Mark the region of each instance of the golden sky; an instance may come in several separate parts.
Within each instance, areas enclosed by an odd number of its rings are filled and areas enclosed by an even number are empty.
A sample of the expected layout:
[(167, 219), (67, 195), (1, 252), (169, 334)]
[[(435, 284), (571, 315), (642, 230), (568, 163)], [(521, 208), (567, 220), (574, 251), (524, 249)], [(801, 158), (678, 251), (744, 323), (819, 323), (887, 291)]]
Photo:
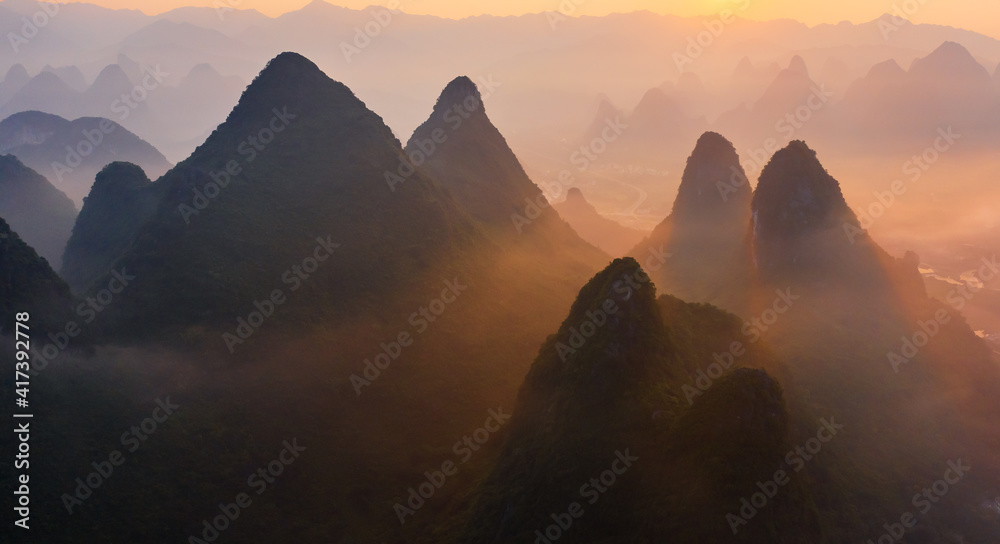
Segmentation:
[[(995, 0), (397, 0), (401, 9), (406, 12), (457, 18), (481, 14), (508, 15), (561, 10), (578, 15), (601, 15), (609, 13), (643, 10), (687, 16), (712, 14), (731, 6), (746, 18), (761, 20), (780, 18), (796, 19), (810, 25), (846, 21), (859, 22), (869, 21), (884, 13), (892, 13), (894, 8), (903, 11), (912, 22), (941, 24), (965, 28), (1000, 38), (1000, 3)], [(82, 0), (110, 7), (123, 8), (137, 8), (149, 14), (159, 13), (179, 6), (212, 6), (219, 2), (237, 7), (256, 9), (272, 17), (307, 5), (311, 0)], [(373, 4), (387, 5), (390, 0), (330, 0), (335, 4), (358, 9)]]

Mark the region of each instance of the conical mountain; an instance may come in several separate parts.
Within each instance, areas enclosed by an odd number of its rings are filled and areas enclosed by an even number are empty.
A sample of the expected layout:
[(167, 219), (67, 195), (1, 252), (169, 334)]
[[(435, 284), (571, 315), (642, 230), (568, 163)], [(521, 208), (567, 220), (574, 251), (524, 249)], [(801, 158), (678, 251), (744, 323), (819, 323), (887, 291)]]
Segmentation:
[[(502, 135), (489, 119), (479, 89), (469, 78), (463, 76), (451, 81), (442, 92), (429, 119), (415, 130), (405, 149), (411, 164), (416, 164), (445, 188), (464, 210), (497, 240), (513, 239), (519, 245), (526, 244), (572, 261), (573, 265), (582, 264), (588, 275), (607, 261), (605, 255), (582, 240), (551, 206), (539, 188), (532, 182)], [(395, 188), (409, 183), (404, 176), (408, 165), (400, 165), (393, 180)]]
[[(309, 60), (292, 52), (276, 56), (248, 87), (228, 117), (192, 155), (156, 182), (163, 196), (155, 215), (144, 225), (115, 265), (136, 277), (129, 296), (114, 305), (108, 327), (119, 335), (193, 326), (225, 326), (253, 310), (256, 299), (279, 288), (290, 297), (306, 297), (308, 304), (285, 304), (275, 313), (302, 316), (342, 316), (392, 292), (402, 292), (398, 304), (421, 291), (415, 288), (433, 269), (436, 282), (447, 267), (449, 250), (468, 241), (472, 226), (451, 200), (443, 196), (423, 172), (416, 172), (393, 192), (384, 175), (404, 161), (403, 152), (389, 128), (345, 86), (329, 78)], [(136, 315), (146, 316), (140, 323), (129, 318)], [(305, 266), (313, 273), (297, 274)]]
[[(686, 513), (685, 523), (714, 528), (711, 532), (725, 535), (715, 511), (723, 512), (741, 489), (705, 499), (702, 490), (678, 484), (680, 475), (710, 475), (720, 462), (748, 470), (737, 480), (752, 489), (755, 478), (770, 476), (786, 450), (788, 418), (780, 388), (764, 371), (735, 375), (718, 382), (719, 392), (697, 393), (685, 400), (681, 392), (716, 351), (729, 345), (739, 332), (740, 320), (713, 307), (682, 302), (669, 296), (655, 300), (656, 291), (637, 262), (629, 258), (616, 260), (584, 286), (559, 330), (545, 342), (520, 391), (503, 447), (490, 476), (479, 487), (455, 542), (535, 543), (539, 538), (570, 542), (656, 540), (679, 530), (678, 515)], [(575, 501), (588, 515), (575, 517), (557, 533), (548, 526)], [(739, 364), (761, 364), (768, 356), (754, 345)], [(697, 499), (714, 514), (698, 513), (683, 505)], [(614, 470), (614, 483), (606, 473), (603, 485), (592, 477)], [(590, 509), (594, 495), (610, 506)], [(802, 529), (789, 524), (788, 530), (797, 534)], [(697, 456), (696, 451), (710, 450), (712, 454)]]
[(10, 334), (14, 332), (15, 315), (25, 311), (30, 315), (26, 323), (29, 333), (37, 335), (40, 331), (61, 332), (66, 325), (72, 300), (68, 286), (56, 274), (45, 259), (41, 257), (13, 231), (5, 220), (0, 216), (0, 316), (3, 320), (0, 330)]
[(563, 202), (555, 204), (555, 209), (564, 220), (585, 240), (610, 255), (624, 255), (646, 236), (645, 232), (627, 227), (600, 214), (596, 208), (589, 202), (579, 188), (573, 187), (568, 190), (566, 198)]
[(789, 63), (788, 70), (809, 78), (809, 72), (806, 64), (803, 58), (798, 55), (794, 55), (791, 59)]
[(629, 118), (629, 136), (663, 139), (669, 139), (674, 138), (679, 130), (690, 123), (685, 113), (674, 98), (660, 88), (652, 88), (645, 93)]
[(617, 120), (626, 119), (625, 113), (620, 109), (605, 95), (601, 94), (598, 98), (597, 110), (589, 127), (585, 130), (581, 144), (585, 145), (597, 138), (601, 138), (601, 134), (608, 127), (609, 123), (613, 123)]
[(406, 151), (413, 163), (423, 163), (421, 167), (451, 192), (456, 201), (475, 219), (494, 228), (514, 229), (512, 215), (523, 214), (527, 203), (540, 196), (542, 192), (532, 183), (502, 136), (488, 118), (481, 94), (473, 81), (464, 76), (452, 80), (440, 94), (429, 119), (416, 129), (406, 145)]
[[(753, 249), (761, 283), (758, 307), (749, 315), (772, 316), (769, 323), (751, 320), (750, 330), (765, 336), (789, 365), (790, 383), (794, 383), (797, 402), (817, 414), (835, 414), (842, 425), (856, 430), (838, 440), (842, 447), (872, 451), (851, 470), (896, 479), (941, 477), (931, 467), (957, 450), (984, 467), (984, 472), (999, 470), (980, 445), (997, 439), (995, 427), (982, 425), (997, 409), (997, 391), (1000, 375), (984, 344), (976, 338), (955, 305), (948, 306), (928, 297), (917, 269), (920, 259), (911, 252), (896, 260), (871, 240), (845, 201), (838, 183), (821, 165), (816, 153), (800, 140), (777, 152), (762, 173), (753, 197)], [(841, 541), (862, 540), (896, 508), (882, 501), (860, 516), (853, 527), (869, 526), (869, 530), (827, 527), (826, 533), (841, 535)], [(844, 485), (838, 492), (849, 502), (874, 491), (866, 484), (859, 486)], [(970, 483), (970, 492), (980, 493), (976, 483)], [(836, 491), (836, 484), (823, 494)]]
[(92, 188), (77, 219), (64, 253), (60, 273), (74, 291), (83, 292), (95, 281), (107, 275), (111, 270), (115, 260), (124, 253), (142, 225), (154, 216), (161, 195), (139, 166), (130, 163), (116, 162), (105, 167), (96, 177)]
[(0, 117), (6, 117), (19, 112), (34, 110), (43, 111), (57, 115), (72, 116), (80, 102), (80, 94), (69, 87), (61, 78), (50, 72), (41, 72), (32, 78), (25, 84), (5, 103), (0, 105)]
[(709, 131), (700, 137), (686, 165), (671, 214), (648, 237), (629, 253), (646, 264), (662, 291), (693, 302), (708, 302), (739, 313), (744, 309), (741, 301), (750, 285), (752, 274), (751, 256), (747, 245), (747, 234), (750, 223), (750, 203), (752, 191), (733, 145), (721, 135)]
[(6, 102), (11, 98), (31, 79), (23, 64), (14, 64), (7, 72), (0, 84), (0, 105)]
[(552, 523), (548, 515), (579, 499), (580, 484), (616, 460), (616, 448), (629, 457), (636, 453), (637, 441), (626, 438), (634, 428), (652, 427), (650, 414), (659, 409), (678, 404), (661, 385), (682, 383), (682, 369), (673, 366), (672, 349), (655, 296), (655, 288), (633, 259), (617, 259), (581, 289), (560, 329), (544, 343), (521, 388), (501, 454), (492, 473), (481, 490), (459, 542), (531, 542), (528, 536)]
[(16, 63), (9, 68), (2, 80), (4, 84), (25, 85), (30, 79), (30, 76), (24, 66), (20, 63)]
[[(115, 99), (132, 92), (135, 85), (129, 78), (124, 69), (117, 64), (111, 64), (102, 69), (91, 85), (83, 93), (83, 106), (90, 115), (103, 116), (112, 115), (111, 107)], [(130, 117), (140, 111), (144, 112), (147, 107), (144, 101), (135, 103), (137, 107), (130, 113)]]
[(947, 82), (954, 85), (977, 86), (987, 85), (990, 78), (987, 69), (980, 64), (966, 48), (956, 42), (945, 42), (926, 57), (915, 59), (908, 72), (912, 78), (929, 83), (936, 83)]
[(54, 267), (60, 266), (63, 250), (70, 236), (77, 213), (72, 201), (41, 175), (25, 165), (13, 155), (0, 155), (0, 215), (6, 218), (12, 229), (24, 233), (24, 242), (33, 247)]
[(861, 113), (875, 113), (879, 98), (886, 94), (900, 91), (906, 80), (906, 73), (894, 59), (890, 59), (881, 63), (874, 65), (864, 77), (857, 80), (849, 87), (845, 95), (845, 99), (848, 109), (852, 108)]
[(866, 287), (885, 287), (885, 272), (879, 261), (882, 253), (861, 228), (859, 220), (847, 205), (838, 182), (823, 168), (815, 152), (802, 141), (794, 141), (776, 153), (762, 172), (752, 200), (754, 258), (761, 278), (770, 283), (792, 282), (849, 284), (856, 288)]
[(753, 106), (753, 111), (758, 120), (766, 123), (769, 131), (775, 122), (784, 118), (789, 112), (793, 112), (799, 107), (807, 103), (807, 98), (815, 93), (814, 89), (816, 85), (811, 78), (801, 57), (797, 56), (792, 59), (789, 67), (779, 72), (760, 98)]

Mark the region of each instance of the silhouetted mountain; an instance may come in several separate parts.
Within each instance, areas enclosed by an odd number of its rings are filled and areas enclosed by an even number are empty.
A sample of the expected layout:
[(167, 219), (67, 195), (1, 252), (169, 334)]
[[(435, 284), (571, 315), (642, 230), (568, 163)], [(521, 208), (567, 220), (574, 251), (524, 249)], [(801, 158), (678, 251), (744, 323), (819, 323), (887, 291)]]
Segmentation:
[(553, 205), (557, 212), (583, 239), (610, 255), (624, 255), (639, 242), (643, 239), (646, 233), (626, 227), (615, 221), (602, 216), (593, 205), (588, 202), (579, 188), (569, 188), (565, 201)]
[(809, 78), (809, 71), (803, 58), (798, 55), (794, 55), (791, 59), (789, 63), (788, 70), (798, 74), (807, 78)]
[(815, 152), (802, 141), (795, 141), (776, 153), (762, 172), (752, 200), (754, 257), (761, 279), (781, 286), (788, 282), (849, 284), (857, 288), (866, 287), (887, 288), (886, 277), (878, 259), (877, 250), (844, 199), (839, 184), (821, 165)]
[[(755, 478), (770, 477), (786, 451), (789, 422), (780, 387), (764, 371), (737, 371), (688, 403), (677, 394), (715, 350), (724, 347), (738, 334), (739, 320), (710, 306), (688, 304), (668, 296), (655, 301), (655, 289), (634, 259), (616, 260), (584, 286), (560, 329), (545, 342), (521, 389), (501, 453), (489, 477), (477, 489), (458, 542), (534, 542), (540, 538), (570, 542), (658, 541), (681, 534), (733, 536), (723, 520), (741, 494), (753, 489)], [(806, 509), (783, 496), (781, 513), (760, 526), (779, 525), (791, 542), (814, 531), (815, 523), (801, 525)], [(547, 528), (576, 500), (587, 515), (573, 515), (557, 534)], [(589, 479), (614, 466), (615, 483), (606, 476), (602, 486), (586, 491)], [(739, 541), (765, 542), (766, 528), (745, 530)], [(743, 363), (760, 364), (768, 355), (754, 346)], [(597, 499), (603, 506), (590, 511)]]
[(407, 143), (406, 152), (412, 157), (427, 157), (423, 168), (444, 185), (471, 216), (492, 228), (514, 232), (516, 228), (511, 216), (524, 214), (526, 205), (541, 196), (541, 192), (527, 176), (502, 136), (489, 120), (478, 88), (468, 77), (459, 77), (448, 84), (442, 92), (429, 119), (414, 132)]
[(760, 69), (755, 66), (749, 57), (744, 56), (739, 62), (731, 78), (729, 86), (733, 96), (738, 96), (740, 100), (752, 103), (758, 100), (768, 86), (774, 81), (781, 69), (777, 64), (772, 64), (766, 69)]
[(108, 164), (117, 161), (133, 162), (155, 177), (164, 174), (171, 166), (155, 148), (115, 122), (102, 118), (79, 118), (72, 122), (57, 116), (36, 111), (29, 111), (13, 115), (0, 122), (0, 153), (12, 153), (27, 165), (45, 176), (80, 206), (90, 190), (95, 175)]
[[(224, 123), (192, 155), (155, 183), (164, 195), (153, 218), (144, 225), (116, 263), (136, 276), (133, 295), (114, 307), (107, 319), (116, 335), (149, 334), (160, 330), (235, 323), (235, 312), (252, 311), (255, 298), (291, 281), (284, 273), (315, 253), (329, 257), (308, 281), (296, 279), (310, 300), (308, 305), (284, 305), (276, 313), (334, 317), (358, 311), (355, 301), (384, 297), (387, 292), (406, 292), (406, 286), (420, 285), (427, 274), (446, 274), (451, 248), (468, 242), (472, 226), (420, 170), (392, 191), (386, 182), (385, 172), (401, 164), (405, 156), (390, 129), (343, 85), (330, 79), (310, 61), (295, 53), (283, 53), (271, 61), (245, 92)], [(251, 148), (247, 135), (271, 131)], [(155, 316), (135, 323), (134, 315)], [(186, 286), (181, 293), (176, 288), (178, 280)]]
[[(504, 138), (487, 116), (480, 91), (468, 77), (459, 77), (448, 84), (442, 92), (429, 119), (414, 132), (405, 149), (412, 162), (418, 162), (417, 157), (427, 157), (421, 168), (446, 189), (469, 215), (483, 224), (497, 240), (514, 240), (517, 247), (542, 249), (551, 257), (588, 275), (607, 260), (605, 255), (582, 240), (551, 206), (540, 190), (529, 178)], [(396, 168), (393, 186), (407, 182)]]
[(629, 119), (631, 126), (630, 134), (634, 134), (650, 138), (671, 138), (678, 137), (678, 126), (683, 124), (687, 119), (687, 115), (680, 107), (677, 102), (661, 89), (655, 88), (646, 92), (632, 113)]
[(7, 72), (0, 84), (0, 107), (9, 100), (25, 85), (30, 81), (30, 77), (23, 65), (19, 64), (14, 64)]
[(32, 78), (24, 85), (8, 100), (4, 104), (0, 104), (0, 117), (7, 117), (19, 112), (35, 110), (44, 111), (57, 115), (72, 116), (79, 102), (79, 93), (71, 88), (58, 76), (51, 72), (42, 72)]
[(83, 293), (93, 282), (110, 273), (116, 259), (122, 255), (134, 238), (140, 227), (154, 215), (161, 195), (139, 166), (129, 163), (114, 161), (97, 174), (95, 181), (72, 230), (72, 235), (65, 247), (60, 274), (74, 291)]
[(13, 335), (15, 328), (15, 315), (25, 311), (30, 315), (25, 324), (29, 328), (20, 332), (36, 335), (40, 332), (61, 331), (69, 314), (68, 309), (72, 300), (68, 287), (56, 274), (45, 259), (41, 257), (13, 231), (4, 219), (0, 216), (0, 316), (3, 320), (0, 330)]
[(958, 87), (976, 87), (984, 85), (989, 79), (989, 75), (986, 69), (980, 65), (966, 48), (956, 42), (946, 42), (925, 57), (915, 60), (911, 66), (909, 72), (910, 77), (917, 81), (930, 85), (944, 83)]
[(806, 104), (807, 98), (814, 93), (815, 82), (811, 79), (803, 59), (799, 56), (794, 56), (790, 62), (789, 68), (781, 70), (759, 100), (753, 106), (753, 111), (757, 119), (764, 122), (766, 130), (772, 130), (775, 123), (790, 113), (794, 113), (797, 108)]
[(962, 45), (947, 41), (926, 57), (915, 59), (908, 72), (904, 73), (894, 61), (887, 61), (873, 67), (867, 76), (853, 84), (840, 107), (843, 114), (838, 116), (840, 135), (855, 134), (851, 142), (868, 150), (873, 144), (883, 147), (887, 145), (903, 146), (908, 149), (934, 138), (938, 129), (963, 127), (959, 134), (966, 138), (965, 145), (975, 145), (976, 141), (988, 141), (995, 138), (997, 125), (1000, 121), (1000, 98), (993, 89), (989, 73)]
[(708, 302), (742, 314), (744, 295), (737, 294), (748, 290), (753, 275), (747, 236), (750, 220), (750, 203), (752, 191), (733, 145), (718, 133), (708, 132), (700, 137), (686, 165), (671, 214), (655, 228), (651, 235), (629, 253), (644, 262), (662, 291), (695, 302)]
[(588, 128), (584, 131), (584, 143), (589, 142), (594, 138), (598, 138), (608, 125), (609, 121), (626, 118), (625, 113), (613, 104), (611, 100), (607, 96), (602, 94), (598, 98), (597, 110), (593, 120)]
[[(112, 64), (105, 67), (90, 86), (83, 93), (81, 107), (86, 109), (88, 115), (106, 117), (116, 113), (113, 109), (113, 105), (117, 99), (120, 103), (122, 95), (131, 95), (135, 85), (125, 72), (122, 67), (117, 64)], [(147, 106), (145, 101), (135, 101), (136, 107), (132, 108), (129, 115), (143, 115)]]
[(45, 178), (25, 165), (13, 155), (0, 155), (0, 215), (7, 219), (12, 228), (24, 233), (26, 243), (36, 249), (54, 267), (60, 266), (63, 250), (70, 235), (77, 213), (71, 200), (63, 193), (56, 188)]

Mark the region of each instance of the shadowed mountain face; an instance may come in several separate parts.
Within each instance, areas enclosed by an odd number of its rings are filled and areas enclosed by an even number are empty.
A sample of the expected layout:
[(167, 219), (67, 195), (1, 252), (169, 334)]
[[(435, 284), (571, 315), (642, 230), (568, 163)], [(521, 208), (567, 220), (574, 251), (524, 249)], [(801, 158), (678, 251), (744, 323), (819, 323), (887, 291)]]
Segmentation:
[(719, 134), (709, 132), (702, 135), (688, 160), (671, 214), (642, 242), (630, 253), (645, 263), (662, 291), (686, 300), (709, 302), (734, 311), (744, 310), (738, 293), (749, 288), (752, 275), (747, 236), (750, 219), (751, 188), (732, 144)]
[[(774, 155), (761, 174), (752, 202), (754, 255), (760, 275), (766, 281), (777, 283), (784, 281), (849, 282), (858, 286), (858, 280), (871, 280), (878, 276), (880, 269), (867, 236), (861, 231), (859, 222), (842, 195), (839, 184), (821, 165), (814, 151), (801, 141), (796, 141)], [(860, 275), (843, 276), (853, 269)]]
[[(764, 337), (787, 366), (766, 366), (783, 377), (792, 414), (792, 428), (805, 433), (811, 419), (834, 413), (845, 426), (855, 429), (837, 445), (855, 451), (875, 447), (871, 453), (854, 456), (848, 476), (832, 478), (829, 484), (801, 491), (817, 504), (836, 504), (878, 494), (883, 483), (858, 484), (857, 477), (904, 481), (935, 476), (929, 468), (957, 450), (990, 470), (998, 470), (979, 445), (998, 438), (985, 422), (997, 405), (990, 390), (1000, 377), (984, 346), (955, 312), (926, 296), (917, 268), (919, 258), (912, 254), (895, 260), (871, 240), (847, 205), (837, 181), (820, 165), (815, 152), (799, 140), (776, 153), (764, 170), (751, 199), (747, 190), (734, 196), (743, 203), (728, 212), (752, 219), (741, 227), (735, 222), (727, 235), (688, 246), (692, 258), (678, 259), (679, 251), (669, 254), (665, 271), (652, 274), (666, 290), (685, 281), (734, 301), (745, 322), (734, 338), (751, 345)], [(712, 155), (697, 149), (689, 162), (672, 216), (651, 235), (651, 240), (663, 239), (663, 253), (675, 246), (685, 209), (692, 209), (689, 226), (712, 214), (710, 209), (699, 210), (697, 184), (700, 160), (717, 174), (739, 163), (733, 151)], [(822, 531), (843, 540), (861, 539), (881, 525), (894, 508), (891, 499), (881, 499), (871, 510), (855, 517), (844, 514), (838, 528), (826, 523)], [(708, 265), (704, 257), (723, 247), (729, 247), (713, 257), (743, 263), (753, 280), (743, 285), (719, 276), (719, 265)], [(959, 511), (979, 493), (992, 493), (988, 479), (969, 488), (953, 509)], [(782, 510), (802, 528), (817, 527), (807, 513)], [(837, 453), (817, 469), (841, 472)], [(700, 497), (682, 504), (701, 504), (695, 511), (711, 510), (711, 499)], [(944, 528), (928, 523), (921, 535), (941, 535)], [(985, 534), (986, 526), (969, 520), (969, 534)], [(708, 151), (719, 137), (705, 136), (697, 147)], [(920, 335), (934, 338), (921, 349), (915, 349), (912, 341)], [(700, 472), (693, 468), (674, 474), (679, 482)], [(692, 530), (691, 538), (711, 532), (711, 527)], [(692, 301), (706, 301), (705, 295), (691, 290)], [(702, 233), (713, 223), (701, 220)], [(692, 486), (715, 489), (711, 486), (689, 481)]]
[(111, 162), (124, 161), (135, 163), (155, 178), (166, 172), (172, 166), (155, 148), (118, 124), (107, 119), (86, 117), (70, 121), (57, 116), (35, 111), (28, 111), (13, 115), (0, 122), (0, 152), (14, 155), (27, 165), (48, 178), (57, 187), (64, 191), (80, 207), (89, 191), (97, 173)]
[(141, 226), (153, 216), (161, 196), (158, 186), (152, 184), (140, 167), (129, 163), (116, 162), (107, 166), (98, 174), (76, 222), (64, 253), (60, 273), (74, 291), (83, 292), (95, 281), (109, 273), (116, 259), (123, 254)]
[(46, 260), (42, 258), (12, 230), (4, 219), (0, 216), (0, 316), (4, 320), (0, 327), (5, 333), (14, 334), (15, 313), (27, 312), (30, 318), (25, 321), (33, 335), (42, 330), (61, 332), (68, 316), (71, 299), (69, 288), (55, 273)]
[[(545, 342), (521, 389), (505, 443), (493, 471), (477, 491), (464, 529), (455, 542), (535, 542), (540, 538), (572, 542), (632, 542), (694, 534), (722, 538), (733, 535), (724, 522), (726, 510), (739, 503), (739, 494), (753, 487), (753, 478), (773, 472), (786, 448), (789, 422), (780, 386), (763, 371), (739, 371), (720, 381), (706, 394), (686, 402), (677, 395), (701, 365), (711, 361), (710, 353), (727, 345), (738, 332), (739, 320), (714, 308), (688, 304), (669, 296), (655, 300), (655, 289), (634, 259), (616, 260), (584, 286), (560, 329)], [(778, 523), (791, 543), (815, 532), (816, 522), (787, 495), (760, 526), (743, 532), (739, 542), (766, 542), (767, 527)], [(575, 501), (586, 515), (573, 514), (571, 528), (564, 523), (557, 537), (548, 526)], [(758, 364), (769, 362), (766, 353), (755, 346), (741, 363)], [(614, 466), (615, 483), (590, 479)], [(800, 496), (800, 483), (797, 479), (791, 497)]]
[(24, 234), (25, 242), (34, 248), (54, 267), (60, 266), (63, 251), (77, 216), (77, 212), (69, 198), (38, 173), (26, 166), (16, 156), (0, 154), (0, 216), (5, 217), (13, 229)]
[(421, 157), (427, 158), (423, 168), (445, 187), (473, 218), (493, 228), (513, 230), (515, 226), (511, 219), (513, 214), (522, 214), (527, 203), (540, 196), (541, 192), (527, 176), (502, 136), (487, 117), (482, 97), (476, 85), (468, 77), (459, 77), (448, 84), (442, 92), (429, 119), (414, 132), (406, 146), (407, 154), (417, 163)]
[[(470, 224), (421, 172), (414, 173), (407, 182), (392, 192), (383, 174), (403, 160), (402, 150), (390, 130), (343, 85), (330, 79), (311, 62), (297, 54), (285, 53), (272, 60), (245, 92), (225, 122), (188, 158), (155, 183), (164, 196), (154, 216), (142, 227), (117, 263), (135, 275), (135, 296), (116, 308), (115, 319), (137, 314), (162, 316), (138, 325), (117, 321), (117, 333), (146, 332), (166, 327), (235, 321), (235, 312), (252, 311), (255, 298), (282, 286), (290, 290), (291, 276), (283, 274), (315, 253), (325, 257), (322, 268), (308, 279), (295, 280), (314, 297), (306, 306), (286, 305), (282, 310), (296, 306), (302, 313), (332, 315), (349, 309), (349, 301), (394, 291), (421, 279), (431, 270), (440, 270), (450, 249), (469, 240)], [(187, 287), (179, 294), (176, 287), (179, 277)]]
[[(606, 256), (585, 241), (563, 220), (528, 176), (504, 138), (488, 118), (482, 96), (474, 83), (468, 77), (459, 77), (448, 84), (441, 94), (429, 119), (416, 130), (405, 148), (410, 164), (424, 163), (419, 167), (448, 191), (464, 210), (503, 248), (533, 252), (541, 251), (557, 267), (565, 266), (568, 274), (582, 279), (606, 262)], [(392, 184), (408, 183), (403, 176), (389, 176)], [(395, 174), (406, 173), (406, 166), (402, 164)]]
[(587, 201), (582, 191), (576, 187), (568, 189), (566, 200), (553, 206), (559, 214), (582, 238), (610, 255), (619, 256), (624, 255), (639, 242), (643, 239), (645, 232), (629, 228), (601, 215), (595, 207)]

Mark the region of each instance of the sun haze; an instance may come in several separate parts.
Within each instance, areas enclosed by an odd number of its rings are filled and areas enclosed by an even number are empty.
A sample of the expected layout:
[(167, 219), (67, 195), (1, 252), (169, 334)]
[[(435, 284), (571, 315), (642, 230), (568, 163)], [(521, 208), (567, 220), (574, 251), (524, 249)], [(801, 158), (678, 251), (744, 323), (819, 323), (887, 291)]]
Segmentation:
[[(409, 13), (434, 15), (451, 18), (459, 18), (485, 14), (505, 16), (548, 11), (561, 11), (569, 15), (605, 15), (609, 13), (642, 10), (685, 16), (710, 15), (729, 8), (744, 17), (759, 20), (786, 18), (812, 25), (845, 21), (858, 22), (870, 21), (885, 13), (897, 14), (917, 23), (939, 24), (964, 28), (1000, 38), (1000, 4), (983, 2), (979, 0), (953, 0), (946, 2), (932, 2), (924, 0), (843, 0), (839, 2), (788, 0), (624, 0), (612, 2), (607, 0), (482, 0), (471, 2), (464, 0), (394, 0), (400, 9)], [(222, 6), (257, 10), (272, 17), (304, 7), (310, 0), (146, 0), (138, 3), (127, 0), (92, 0), (94, 4), (115, 8), (136, 8), (148, 14), (154, 14), (185, 6)], [(393, 1), (342, 0), (330, 3), (356, 9), (375, 4), (388, 5)]]

